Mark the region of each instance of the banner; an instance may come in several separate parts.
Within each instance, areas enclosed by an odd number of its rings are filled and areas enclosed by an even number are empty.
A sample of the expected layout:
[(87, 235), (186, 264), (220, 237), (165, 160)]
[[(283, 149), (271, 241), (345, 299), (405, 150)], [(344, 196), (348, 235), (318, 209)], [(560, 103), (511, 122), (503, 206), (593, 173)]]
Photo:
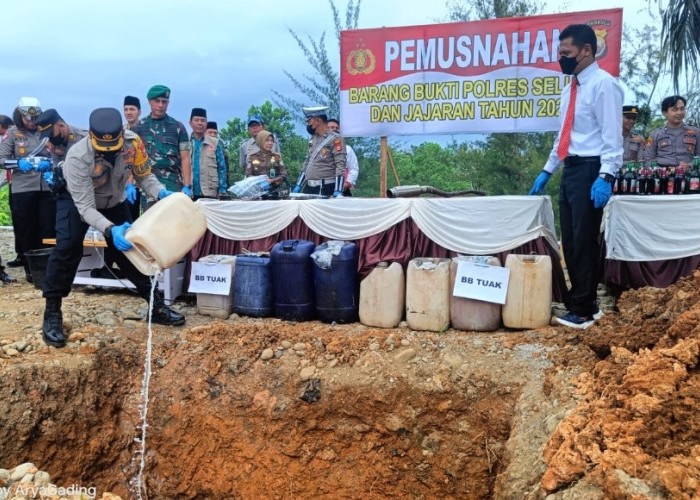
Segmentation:
[(417, 26), (343, 31), (341, 37), (340, 111), (343, 136), (378, 136), (427, 134), (555, 131), (559, 129), (559, 96), (571, 77), (562, 75), (558, 62), (559, 33), (570, 24), (588, 24), (594, 29), (597, 40), (597, 63), (614, 77), (619, 76), (622, 23), (622, 8), (585, 12)]

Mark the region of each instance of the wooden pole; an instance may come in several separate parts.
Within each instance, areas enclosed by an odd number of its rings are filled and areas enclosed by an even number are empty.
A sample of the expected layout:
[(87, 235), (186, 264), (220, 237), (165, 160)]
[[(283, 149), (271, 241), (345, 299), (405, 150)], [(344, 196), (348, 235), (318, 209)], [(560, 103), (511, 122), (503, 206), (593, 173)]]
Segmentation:
[(382, 136), (380, 139), (380, 186), (379, 185), (380, 193), (380, 198), (387, 198), (387, 162), (388, 142), (386, 136)]

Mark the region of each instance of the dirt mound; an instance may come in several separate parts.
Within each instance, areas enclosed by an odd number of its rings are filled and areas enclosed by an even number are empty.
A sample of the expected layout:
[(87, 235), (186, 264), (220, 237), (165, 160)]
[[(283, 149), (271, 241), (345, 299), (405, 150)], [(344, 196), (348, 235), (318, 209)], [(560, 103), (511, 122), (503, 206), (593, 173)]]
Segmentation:
[(541, 481), (544, 491), (554, 491), (582, 478), (600, 487), (606, 498), (630, 498), (630, 494), (645, 497), (700, 498), (700, 379), (700, 272), (696, 271), (694, 275), (665, 290), (647, 288), (625, 293), (619, 301), (620, 317), (608, 317), (584, 340), (593, 346), (609, 346), (611, 355), (596, 364), (592, 371), (582, 373), (576, 381), (580, 403), (560, 424), (547, 444), (544, 455), (548, 467)]

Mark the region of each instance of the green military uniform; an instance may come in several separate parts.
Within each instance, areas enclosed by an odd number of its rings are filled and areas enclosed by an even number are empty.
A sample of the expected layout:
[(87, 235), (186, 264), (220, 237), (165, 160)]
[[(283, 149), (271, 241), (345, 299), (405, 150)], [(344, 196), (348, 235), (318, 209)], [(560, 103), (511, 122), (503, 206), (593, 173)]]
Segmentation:
[(644, 143), (645, 141), (643, 136), (634, 132), (630, 132), (624, 139), (623, 144), (624, 149), (623, 158), (623, 162), (633, 161), (637, 162), (643, 160)]
[(700, 156), (700, 130), (687, 124), (677, 128), (662, 127), (652, 132), (648, 140), (644, 149), (644, 160), (645, 166), (650, 166), (652, 161), (656, 161), (659, 166), (677, 166), (682, 162), (688, 164), (692, 164), (693, 157), (697, 155)]
[(150, 115), (140, 121), (134, 130), (141, 138), (145, 144), (149, 159), (149, 166), (158, 179), (168, 190), (177, 192), (181, 190), (183, 186), (180, 151), (189, 151), (191, 147), (188, 135), (184, 125), (168, 115), (161, 119), (154, 119)]

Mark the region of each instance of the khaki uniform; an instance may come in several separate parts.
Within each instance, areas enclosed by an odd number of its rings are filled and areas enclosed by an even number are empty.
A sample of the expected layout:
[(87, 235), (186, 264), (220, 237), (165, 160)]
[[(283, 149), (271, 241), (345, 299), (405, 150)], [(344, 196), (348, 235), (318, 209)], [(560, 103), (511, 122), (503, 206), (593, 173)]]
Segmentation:
[(320, 180), (333, 181), (336, 176), (344, 177), (346, 166), (346, 156), (347, 154), (345, 144), (341, 136), (335, 132), (328, 130), (323, 136), (315, 135), (309, 140), (307, 156), (304, 163), (302, 170), (306, 175), (307, 182)]
[(683, 162), (687, 164), (692, 164), (693, 157), (697, 155), (700, 156), (700, 130), (691, 126), (685, 125), (678, 128), (669, 128), (665, 126), (653, 131), (646, 143), (644, 151), (644, 160), (645, 166), (650, 166), (652, 161), (656, 161), (659, 166), (676, 166)]
[[(246, 170), (247, 160), (248, 156), (256, 153), (260, 152), (260, 149), (256, 143), (255, 138), (251, 137), (242, 143), (239, 149), (239, 163), (242, 169)], [(272, 150), (272, 152), (279, 155), (281, 154), (278, 142), (279, 141), (275, 140)]]
[(116, 153), (113, 166), (103, 154), (95, 151), (89, 137), (82, 139), (69, 150), (63, 165), (63, 174), (66, 180), (68, 190), (83, 221), (104, 233), (108, 226), (112, 224), (98, 209), (109, 209), (123, 202), (126, 198), (125, 187), (131, 173), (139, 187), (156, 200), (160, 191), (165, 188), (151, 171), (144, 143), (134, 132), (126, 130), (124, 134), (124, 146)]
[(623, 156), (623, 163), (630, 161), (642, 161), (643, 159), (644, 143), (645, 141), (643, 136), (634, 132), (630, 132), (624, 139), (623, 144), (624, 149)]
[[(201, 196), (211, 198), (215, 198), (220, 194), (226, 194), (226, 170), (225, 161), (223, 158), (223, 150), (219, 144), (219, 139), (205, 134), (201, 140), (192, 137), (192, 152), (193, 192), (195, 196)], [(219, 151), (221, 151), (221, 162), (219, 159)]]
[[(13, 126), (8, 132), (7, 138), (0, 145), (0, 167), (4, 164), (4, 159), (19, 159), (25, 157), (37, 147), (41, 143), (40, 131), (35, 131), (21, 130)], [(22, 172), (19, 168), (13, 169), (11, 188), (12, 193), (16, 193), (40, 191), (50, 192), (51, 190), (47, 183), (42, 179), (42, 173), (36, 170), (32, 170), (28, 172)], [(51, 156), (48, 146), (35, 155), (38, 156), (50, 157)]]
[(75, 127), (69, 125), (68, 145), (62, 145), (58, 146), (52, 145), (51, 150), (51, 156), (55, 167), (59, 162), (64, 161), (68, 150), (75, 144), (85, 137), (89, 136), (89, 131)]
[(286, 178), (287, 174), (286, 168), (283, 163), (280, 155), (273, 153), (270, 154), (259, 151), (248, 156), (245, 172), (245, 177), (263, 175), (269, 176), (273, 157), (274, 159), (275, 177), (282, 176)]

